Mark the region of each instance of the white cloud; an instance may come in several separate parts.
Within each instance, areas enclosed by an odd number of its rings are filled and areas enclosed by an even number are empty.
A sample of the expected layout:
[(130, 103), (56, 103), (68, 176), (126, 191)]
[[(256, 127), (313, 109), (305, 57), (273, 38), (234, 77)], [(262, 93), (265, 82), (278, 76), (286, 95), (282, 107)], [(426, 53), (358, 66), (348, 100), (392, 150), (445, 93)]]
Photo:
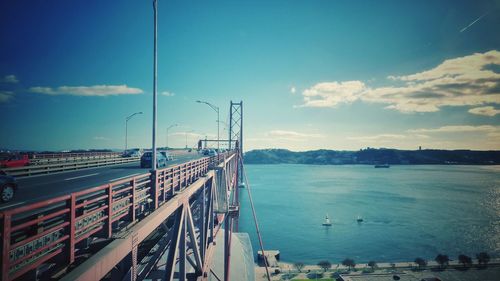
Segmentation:
[(411, 140), (411, 141), (418, 140), (426, 139), (431, 138), (427, 135), (423, 134), (410, 134), (407, 133), (403, 134), (381, 134), (365, 136), (355, 136), (347, 137), (347, 139), (370, 144), (373, 143), (389, 143), (405, 141), (404, 142)]
[(110, 139), (106, 137), (100, 136), (97, 136), (93, 137), (93, 140), (100, 141), (109, 141)]
[(302, 93), (304, 101), (303, 107), (334, 107), (340, 103), (350, 103), (358, 99), (362, 93), (367, 89), (364, 83), (360, 81), (345, 81), (343, 82), (327, 82), (319, 83), (308, 89), (307, 89)]
[(458, 133), (479, 132), (484, 132), (488, 133), (492, 132), (496, 132), (500, 131), (500, 126), (484, 125), (475, 126), (467, 125), (453, 125), (451, 126), (444, 126), (437, 128), (428, 128), (414, 129), (408, 130), (408, 132), (413, 133)]
[(198, 138), (202, 137), (202, 135), (198, 133), (190, 132), (176, 132), (168, 135), (171, 136), (185, 136), (187, 135), (189, 137), (198, 137)]
[(425, 148), (446, 149), (480, 149), (478, 150), (492, 149), (496, 150), (500, 148), (500, 126), (482, 125), (477, 126), (463, 125), (452, 125), (433, 128), (410, 129), (400, 133), (394, 134), (380, 134), (364, 136), (355, 136), (345, 137), (348, 141), (371, 147), (386, 147), (408, 149), (415, 149), (421, 146)]
[(175, 96), (175, 93), (167, 91), (163, 91), (162, 93), (161, 91), (161, 95), (169, 97), (171, 97)]
[(315, 134), (301, 133), (293, 131), (279, 130), (273, 130), (267, 133), (268, 137), (285, 140), (298, 141), (306, 140), (310, 138), (320, 138), (324, 137), (323, 135), (319, 134)]
[(9, 91), (0, 91), (0, 103), (8, 102), (13, 96), (13, 92)]
[(453, 125), (449, 126), (444, 126), (436, 128), (427, 128), (408, 130), (411, 133), (424, 133), (431, 134), (433, 140), (437, 140), (443, 142), (443, 147), (449, 148), (454, 148), (483, 149), (492, 149), (496, 150), (500, 149), (500, 126), (484, 125), (473, 126), (471, 125)]
[(15, 75), (8, 75), (4, 76), (1, 80), (0, 78), (0, 82), (7, 83), (12, 83), (14, 84), (19, 82), (19, 81)]
[(377, 134), (379, 135), (365, 136), (358, 136), (348, 137), (347, 139), (365, 142), (370, 141), (378, 141), (397, 140), (405, 139), (409, 136), (405, 135), (397, 134)]
[(500, 114), (500, 110), (496, 109), (492, 106), (486, 106), (484, 107), (480, 107), (469, 109), (469, 111), (467, 112), (474, 114), (488, 116), (494, 116), (498, 114)]
[(31, 87), (30, 90), (31, 92), (49, 95), (62, 95), (85, 96), (99, 96), (122, 95), (127, 95), (142, 94), (143, 90), (136, 88), (131, 88), (126, 85), (96, 85), (92, 86), (63, 86), (55, 88), (47, 87)]
[(386, 109), (393, 109), (403, 112), (432, 112), (439, 111), (442, 106), (475, 106), (489, 103), (500, 104), (500, 75), (489, 68), (493, 65), (500, 65), (500, 51), (493, 50), (485, 53), (477, 53), (467, 56), (446, 60), (433, 69), (413, 74), (401, 76), (390, 75), (386, 78), (399, 86), (392, 85), (375, 88), (367, 87), (362, 81), (328, 82), (316, 84), (302, 93), (304, 102), (300, 107), (334, 107), (340, 103), (350, 103), (356, 100), (362, 100), (366, 102), (387, 104)]
[(255, 133), (250, 137), (246, 137), (244, 141), (244, 150), (271, 148), (281, 148), (299, 151), (302, 151), (315, 149), (328, 148), (331, 144), (331, 140), (327, 139), (324, 134), (309, 133), (283, 130), (272, 130), (267, 132)]
[(290, 89), (290, 93), (293, 94), (297, 93), (296, 92), (296, 87), (294, 86), (293, 85)]

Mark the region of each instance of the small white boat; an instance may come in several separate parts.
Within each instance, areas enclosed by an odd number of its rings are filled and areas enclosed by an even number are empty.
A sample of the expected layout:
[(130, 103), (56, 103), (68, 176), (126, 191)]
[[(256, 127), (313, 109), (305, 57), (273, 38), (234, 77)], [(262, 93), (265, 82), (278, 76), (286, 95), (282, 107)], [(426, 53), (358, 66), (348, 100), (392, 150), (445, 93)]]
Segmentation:
[(358, 223), (363, 222), (363, 218), (362, 217), (358, 215), (357, 217), (357, 221)]
[(331, 226), (332, 224), (328, 216), (328, 215), (327, 213), (324, 221), (322, 225), (325, 226)]

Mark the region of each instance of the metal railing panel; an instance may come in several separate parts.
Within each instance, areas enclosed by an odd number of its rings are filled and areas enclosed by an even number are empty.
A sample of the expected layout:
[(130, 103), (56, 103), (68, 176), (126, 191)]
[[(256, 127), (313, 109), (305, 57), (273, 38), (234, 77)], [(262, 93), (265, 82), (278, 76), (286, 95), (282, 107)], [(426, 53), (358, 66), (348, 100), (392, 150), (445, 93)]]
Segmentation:
[(112, 158), (98, 159), (75, 162), (67, 162), (54, 164), (38, 165), (22, 166), (24, 167), (6, 168), (2, 169), (6, 174), (18, 177), (23, 177), (58, 172), (88, 168), (110, 165), (122, 164), (134, 162), (141, 160), (137, 157), (124, 158), (120, 157), (121, 158)]

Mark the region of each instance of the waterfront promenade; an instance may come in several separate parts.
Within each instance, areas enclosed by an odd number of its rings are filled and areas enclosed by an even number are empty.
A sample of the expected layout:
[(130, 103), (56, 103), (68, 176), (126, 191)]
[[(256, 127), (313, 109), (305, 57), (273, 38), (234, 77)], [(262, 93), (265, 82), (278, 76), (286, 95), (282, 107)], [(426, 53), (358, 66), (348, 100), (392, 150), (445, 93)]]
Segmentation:
[[(493, 281), (500, 280), (500, 258), (491, 260), (486, 268), (477, 268), (477, 260), (473, 259), (473, 265), (465, 270), (457, 260), (450, 261), (448, 266), (442, 270), (438, 270), (438, 264), (434, 261), (428, 261), (428, 265), (424, 269), (417, 270), (418, 266), (413, 262), (378, 263), (374, 271), (365, 263), (357, 264), (354, 269), (348, 270), (348, 267), (338, 264), (332, 264), (332, 267), (325, 273), (318, 265), (305, 265), (299, 273), (293, 264), (280, 262), (278, 267), (274, 267), (269, 270), (272, 272), (272, 280), (335, 280), (335, 276), (341, 275), (344, 281), (372, 281), (393, 280), (394, 275), (399, 276), (401, 281), (419, 281), (424, 278), (437, 277), (443, 280), (449, 280), (468, 281), (472, 280)], [(260, 267), (256, 266), (255, 271), (256, 281), (262, 281), (266, 280), (264, 267)]]

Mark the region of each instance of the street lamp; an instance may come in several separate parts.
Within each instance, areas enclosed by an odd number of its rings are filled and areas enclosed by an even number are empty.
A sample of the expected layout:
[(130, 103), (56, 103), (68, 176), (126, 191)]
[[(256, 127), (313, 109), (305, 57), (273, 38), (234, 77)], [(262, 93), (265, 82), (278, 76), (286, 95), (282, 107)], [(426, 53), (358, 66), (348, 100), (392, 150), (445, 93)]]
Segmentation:
[(220, 124), (219, 115), (219, 107), (216, 106), (212, 104), (205, 101), (202, 101), (198, 100), (195, 102), (200, 103), (207, 104), (209, 106), (215, 111), (216, 111), (217, 115), (217, 149), (218, 153), (220, 151), (219, 142), (219, 122)]
[(158, 12), (158, 4), (157, 0), (153, 0), (154, 22), (154, 48), (153, 53), (154, 51), (153, 60), (153, 117), (152, 140), (152, 151), (151, 164), (152, 170), (156, 170), (156, 140), (157, 118), (157, 34)]
[(169, 130), (174, 127), (178, 126), (178, 124), (173, 124), (169, 126), (166, 131), (167, 135), (166, 136), (166, 149), (169, 149), (169, 144), (168, 140), (169, 136)]
[(134, 113), (126, 117), (126, 129), (125, 146), (125, 153), (127, 152), (128, 146), (128, 121), (133, 118), (132, 117), (136, 115), (143, 114), (143, 112), (138, 112)]

